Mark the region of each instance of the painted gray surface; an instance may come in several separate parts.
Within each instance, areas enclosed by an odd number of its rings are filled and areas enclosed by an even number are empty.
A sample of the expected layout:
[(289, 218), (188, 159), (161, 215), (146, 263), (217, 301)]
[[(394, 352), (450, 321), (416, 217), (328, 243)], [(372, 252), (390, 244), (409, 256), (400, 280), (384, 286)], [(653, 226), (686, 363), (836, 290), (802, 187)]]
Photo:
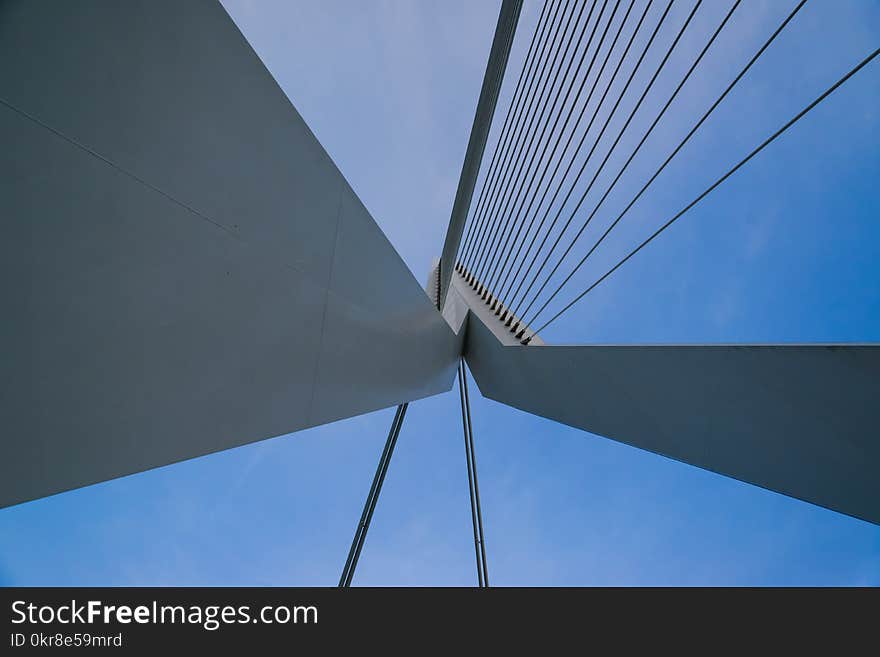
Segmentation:
[(439, 308), (440, 302), (439, 298), (440, 290), (439, 291), (440, 283), (439, 277), (440, 259), (437, 257), (432, 258), (431, 265), (425, 283), (424, 290), (429, 297), (433, 305)]
[[(520, 341), (505, 323), (500, 321), (500, 315), (506, 308), (502, 305), (498, 311), (491, 311), (492, 296), (484, 300), (467, 282), (463, 276), (456, 271), (452, 276), (449, 293), (443, 311), (443, 315), (456, 332), (465, 320), (469, 312), (477, 316), (487, 328), (491, 331), (501, 344), (508, 345), (519, 345)], [(536, 346), (545, 344), (543, 340), (535, 333), (529, 344)], [(520, 330), (525, 329), (527, 335), (532, 335), (532, 328), (523, 322), (519, 324)], [(520, 320), (514, 316), (514, 321)]]
[(486, 143), (491, 126), (496, 104), (522, 5), (522, 0), (502, 0), (501, 7), (471, 131), (441, 256), (440, 308), (444, 307), (455, 262), (470, 206)]
[(880, 345), (742, 346), (503, 346), (473, 313), (469, 315), (465, 354), (482, 395), (528, 412), (875, 523), (880, 524)]
[(438, 393), (451, 388), (461, 345), (327, 155), (221, 7), (216, 2), (6, 0), (0, 4), (0, 255), (3, 269), (3, 374), (0, 392), (0, 507)]

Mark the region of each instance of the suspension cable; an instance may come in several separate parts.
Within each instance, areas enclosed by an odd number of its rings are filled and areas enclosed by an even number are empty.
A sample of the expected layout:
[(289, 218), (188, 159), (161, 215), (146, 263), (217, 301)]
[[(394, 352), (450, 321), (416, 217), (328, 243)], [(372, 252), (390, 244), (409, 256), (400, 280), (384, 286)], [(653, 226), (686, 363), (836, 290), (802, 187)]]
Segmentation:
[[(507, 182), (511, 158), (517, 144), (522, 143), (520, 138), (526, 117), (531, 114), (531, 109), (535, 101), (534, 87), (543, 76), (548, 62), (551, 42), (555, 42), (563, 17), (559, 15), (562, 3), (558, 2), (550, 19), (546, 25), (548, 28), (545, 40), (534, 62), (538, 64), (528, 76), (529, 82), (523, 98), (527, 99), (526, 104), (521, 106), (520, 111), (512, 131), (513, 138), (508, 142), (506, 151), (502, 157), (499, 174), (496, 178), (495, 184), (483, 209), (484, 219), (484, 229), (481, 237), (470, 257), (468, 268), (473, 268), (474, 264), (480, 260), (486, 244), (490, 241), (494, 230), (494, 224), (493, 217), (500, 193)], [(563, 15), (570, 1), (566, 0)], [(557, 16), (561, 20), (556, 23)]]
[[(565, 67), (565, 71), (561, 75), (561, 80), (552, 102), (549, 106), (545, 104), (538, 119), (538, 125), (543, 124), (528, 162), (524, 169), (523, 176), (527, 178), (531, 171), (531, 177), (527, 184), (518, 184), (516, 193), (511, 208), (511, 214), (507, 215), (507, 222), (512, 228), (504, 240), (498, 253), (494, 266), (486, 279), (487, 284), (491, 289), (493, 279), (502, 255), (506, 249), (513, 232), (513, 228), (517, 223), (519, 212), (514, 212), (517, 205), (522, 209), (523, 192), (526, 191), (526, 197), (531, 189), (537, 176), (537, 169), (532, 169), (540, 149), (540, 156), (537, 161), (538, 169), (550, 145), (550, 138), (554, 132), (551, 131), (545, 143), (544, 138), (550, 125), (550, 121), (554, 114), (564, 91), (568, 91), (564, 96), (567, 99), (573, 85), (565, 83), (568, 79), (578, 51), (589, 26), (595, 4), (594, 2), (586, 20), (583, 24), (574, 47), (571, 57)], [(569, 38), (562, 56), (560, 67), (557, 71), (555, 78), (548, 91), (551, 93), (556, 86), (556, 82), (560, 77), (560, 73), (567, 58), (568, 52), (572, 45), (573, 39)], [(577, 27), (586, 5), (582, 3), (580, 11), (574, 22), (574, 27)], [(554, 131), (562, 115), (563, 103), (553, 125)], [(531, 149), (532, 141), (534, 141), (534, 133), (526, 151), (527, 156)], [(580, 72), (576, 68), (575, 77)], [(503, 214), (508, 214), (506, 206)], [(539, 148), (543, 142), (543, 149)], [(520, 222), (520, 231), (523, 226)], [(543, 119), (546, 113), (546, 121)]]
[[(703, 124), (714, 111), (752, 67), (807, 2), (807, 0), (801, 0), (747, 63), (680, 142), (672, 152), (592, 246), (567, 277), (556, 289), (549, 299), (534, 316), (533, 322), (563, 287), (583, 265), (605, 239), (613, 230), (642, 195)], [(686, 75), (681, 84), (687, 80)]]
[[(619, 65), (615, 70), (608, 82), (608, 89), (610, 89), (616, 79), (617, 72), (620, 70)], [(596, 113), (598, 113), (605, 99), (604, 95), (599, 101), (599, 103), (596, 108)], [(669, 6), (667, 8), (667, 12), (669, 11), (669, 7), (671, 7), (673, 2), (676, 0), (669, 0)], [(618, 2), (615, 6), (615, 11), (616, 11), (620, 3)], [(626, 55), (625, 52), (624, 55), (621, 59), (621, 64)], [(586, 132), (589, 132), (589, 126), (584, 134), (586, 137)], [(609, 49), (608, 56), (609, 57), (611, 56), (611, 52)], [(645, 8), (645, 13), (647, 13), (648, 7)], [(479, 277), (482, 279), (482, 272)], [(632, 44), (632, 38), (629, 43)], [(613, 114), (614, 109), (611, 113)], [(660, 22), (662, 23), (662, 18)], [(665, 13), (664, 16), (665, 19)], [(610, 121), (610, 116), (609, 119)]]
[[(582, 107), (550, 177), (549, 181), (536, 208), (533, 220), (539, 213), (552, 183), (559, 169), (585, 115), (605, 68), (608, 63), (625, 25), (625, 17), (619, 26), (602, 65)], [(576, 159), (577, 153), (582, 145), (601, 107), (609, 85), (598, 104), (588, 125), (553, 195), (549, 204), (542, 217), (516, 272), (512, 278), (506, 292), (500, 294), (501, 298), (506, 298), (518, 278), (523, 266), (549, 215), (551, 209)], [(615, 79), (617, 73), (643, 23), (653, 0), (649, 0), (614, 72), (611, 76), (611, 80)], [(602, 46), (613, 19), (613, 14), (606, 25), (597, 47), (578, 92), (578, 97), (583, 89)], [(553, 227), (552, 223), (540, 245), (538, 251), (543, 247)], [(509, 311), (505, 310), (501, 317), (502, 322), (507, 316)], [(512, 319), (512, 314), (508, 324)]]
[(475, 455), (468, 389), (466, 368), (462, 360), (458, 369), (458, 377), (464, 437), (469, 489), (469, 494), (471, 509), (478, 583), (479, 587), (488, 587), (489, 585), (484, 533), (483, 528)]
[[(697, 0), (692, 10), (667, 51), (616, 137), (570, 215), (558, 237), (562, 237), (574, 218), (622, 138), (662, 70), (675, 49), (701, 4), (703, 0)], [(527, 315), (532, 306), (537, 300), (589, 224), (595, 213), (591, 213), (564, 251), (562, 255), (549, 273), (531, 301), (523, 312), (523, 316)], [(539, 272), (552, 255), (552, 248)]]
[[(556, 133), (556, 138), (545, 167), (541, 172), (541, 176), (525, 210), (522, 214), (524, 220), (517, 233), (501, 267), (501, 272), (507, 272), (497, 281), (498, 298), (503, 300), (504, 296), (500, 293), (506, 286), (514, 265), (522, 250), (535, 222), (541, 203), (539, 203), (534, 214), (532, 214), (532, 209), (535, 201), (538, 197), (538, 193), (543, 185), (552, 162), (572, 117), (578, 105), (581, 95), (595, 59), (594, 54), (591, 64), (583, 78), (576, 94), (563, 123), (562, 128), (557, 131), (558, 123), (562, 115), (562, 110), (557, 117), (551, 130), (551, 135)], [(576, 80), (579, 73), (587, 56), (601, 19), (601, 10), (587, 43), (583, 51), (571, 84), (567, 88), (565, 97), (562, 103), (562, 107), (564, 107), (574, 87), (574, 80)], [(618, 28), (617, 33), (609, 51), (611, 52), (627, 21), (635, 4), (635, 0), (631, 0), (629, 5)], [(554, 176), (564, 158), (565, 148), (554, 168)], [(524, 233), (522, 233), (522, 241), (519, 240), (520, 234), (525, 223), (525, 219), (531, 215), (531, 218)], [(552, 174), (540, 200), (543, 202), (553, 178)], [(608, 24), (610, 26), (619, 5), (619, 0), (617, 1)], [(572, 133), (566, 146), (570, 143), (576, 129), (577, 124)], [(507, 267), (508, 262), (511, 262), (511, 268)], [(581, 112), (580, 116), (583, 116), (584, 107)], [(602, 9), (604, 11), (607, 0)], [(596, 53), (601, 46), (600, 42)], [(522, 211), (522, 205), (520, 205), (520, 211)], [(517, 248), (514, 254), (514, 247)], [(543, 153), (541, 160), (543, 162)]]
[(630, 252), (620, 261), (564, 307), (522, 343), (527, 344), (537, 332), (543, 330), (557, 319), (587, 294), (594, 289), (631, 258), (670, 226), (679, 218), (696, 205), (738, 170), (829, 96), (848, 80), (880, 54), (880, 47), (869, 55), (779, 129), (719, 178), (710, 186)]
[(379, 496), (401, 428), (408, 405), (408, 402), (398, 406), (369, 492), (350, 549), (338, 586), (342, 588), (350, 587), (356, 567)]
[(551, 2), (544, 2), (538, 22), (532, 35), (526, 57), (521, 68), (513, 95), (507, 109), (506, 116), (495, 147), (492, 159), (486, 173), (478, 200), (471, 218), (467, 233), (460, 247), (460, 253), (455, 260), (457, 261), (466, 259), (473, 244), (474, 233), (480, 230), (477, 220), (488, 189), (497, 172), (496, 164), (499, 154), (509, 138), (508, 128), (512, 117), (516, 115), (517, 110), (520, 106), (522, 85), (527, 69), (531, 70), (529, 64), (534, 61), (532, 57), (536, 45), (543, 33), (543, 29), (547, 24), (543, 22)]
[[(531, 262), (519, 284), (517, 291), (510, 299), (512, 307), (514, 301), (539, 255), (543, 246), (549, 238), (563, 210), (575, 188), (603, 134), (613, 117), (615, 112), (640, 66), (649, 48), (657, 34), (674, 1), (670, 0), (667, 6), (641, 54), (614, 106), (609, 113), (601, 132), (594, 142), (588, 154), (556, 213), (540, 246), (536, 251)], [(564, 185), (566, 176), (574, 162), (607, 96), (611, 89), (617, 73), (625, 60), (647, 13), (650, 4), (646, 9), (623, 54), (601, 97), (592, 117), (575, 151), (575, 155), (570, 163), (554, 195), (554, 199), (545, 211), (550, 212), (557, 195)], [(551, 253), (561, 237), (561, 233), (551, 248)], [(515, 316), (518, 311), (518, 305), (511, 315)]]
[[(567, 17), (563, 28), (561, 19), (555, 36), (552, 58), (545, 61), (547, 76), (539, 84), (540, 89), (536, 90), (529, 108), (529, 116), (523, 139), (518, 140), (515, 156), (509, 161), (515, 165), (510, 170), (511, 175), (506, 182), (504, 193), (497, 198), (493, 212), (495, 219), (492, 240), (483, 255), (482, 261), (475, 264), (474, 269), (479, 272), (487, 268), (497, 250), (499, 242), (503, 236), (507, 223), (501, 229), (503, 218), (511, 199), (513, 191), (522, 173), (521, 160), (524, 153), (528, 153), (535, 138), (537, 127), (535, 123), (536, 116), (543, 116), (547, 106), (545, 92), (552, 76), (551, 90), (555, 84), (560, 72), (556, 65), (560, 52), (560, 43), (565, 42), (567, 51), (571, 41), (570, 35), (566, 42), (569, 27), (574, 16), (574, 10)], [(570, 4), (567, 0), (563, 14), (564, 18)], [(523, 152), (523, 143), (528, 144)], [(559, 38), (558, 44), (555, 37)], [(546, 67), (549, 60), (549, 68)]]

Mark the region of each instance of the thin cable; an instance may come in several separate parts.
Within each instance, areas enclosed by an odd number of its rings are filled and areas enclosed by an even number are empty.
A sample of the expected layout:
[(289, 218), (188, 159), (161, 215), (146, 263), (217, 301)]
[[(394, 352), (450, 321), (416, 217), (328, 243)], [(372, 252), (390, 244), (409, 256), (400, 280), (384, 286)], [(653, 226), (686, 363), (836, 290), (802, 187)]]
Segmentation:
[(480, 540), (480, 547), (483, 571), (484, 586), (489, 587), (487, 560), (485, 546), (485, 537), (484, 528), (481, 511), (481, 507), (479, 489), (473, 432), (473, 427), (470, 414), (470, 410), (469, 395), (467, 381), (467, 371), (462, 361), (462, 378), (464, 385), (464, 390), (467, 413), (470, 457), (473, 475), (474, 491)]
[(484, 182), (483, 192), (486, 192), (482, 206), (475, 215), (475, 223), (479, 223), (479, 230), (475, 231), (469, 252), (462, 262), (467, 262), (475, 257), (476, 250), (484, 238), (487, 230), (486, 211), (502, 178), (503, 166), (507, 159), (509, 150), (515, 139), (515, 134), (520, 124), (529, 94), (534, 84), (533, 74), (543, 57), (549, 40), (549, 31), (555, 21), (559, 8), (557, 3), (552, 11), (547, 11), (555, 5), (552, 0), (548, 0), (543, 7), (536, 30), (537, 39), (533, 55), (524, 61), (521, 76), (525, 71), (520, 95), (515, 102), (514, 118), (507, 132), (499, 137), (500, 150), (496, 143), (496, 152), (499, 156), (498, 163), (492, 177)]
[(522, 84), (527, 70), (531, 61), (535, 46), (539, 40), (539, 34), (543, 35), (542, 27), (549, 3), (544, 2), (535, 30), (532, 35), (526, 57), (521, 68), (513, 95), (509, 104), (503, 125), (496, 143), (492, 159), (486, 173), (478, 200), (471, 218), (468, 230), (457, 255), (455, 261), (459, 262), (466, 259), (472, 246), (472, 240), (477, 227), (479, 214), (490, 182), (497, 171), (496, 162), (500, 152), (509, 139), (508, 127), (511, 119), (516, 113), (516, 108), (520, 107)]
[[(536, 162), (535, 158), (538, 154), (538, 148), (533, 152), (526, 168), (526, 175), (531, 174), (527, 184), (519, 186), (508, 220), (510, 228), (498, 252), (493, 266), (486, 279), (487, 288), (494, 289), (506, 267), (513, 249), (518, 241), (526, 222), (522, 211), (526, 200), (531, 195), (530, 208), (537, 194), (537, 189), (532, 193), (539, 169), (550, 146), (552, 136), (556, 131), (566, 103), (573, 89), (588, 49), (584, 49), (574, 75), (568, 85), (564, 85), (564, 81), (568, 79), (578, 49), (589, 25), (590, 16), (584, 25), (565, 73), (562, 78), (563, 82), (557, 91), (552, 104), (550, 113), (538, 140), (538, 144), (545, 143)], [(551, 119), (564, 89), (565, 97), (556, 116), (546, 142), (544, 142), (544, 137), (550, 124)], [(548, 159), (547, 165), (541, 170), (539, 188), (545, 177), (550, 162)], [(622, 0), (617, 0), (609, 22), (613, 19)], [(496, 295), (490, 308), (495, 311), (497, 304), (502, 300)], [(568, 113), (566, 124), (574, 111), (575, 107), (573, 104)], [(590, 43), (599, 24), (598, 18), (590, 38)], [(560, 132), (553, 149), (554, 153), (562, 136)], [(536, 169), (532, 170), (533, 164), (537, 164)]]
[(458, 370), (458, 377), (467, 467), (470, 503), (471, 507), (478, 585), (482, 587), (489, 587), (484, 535), (476, 467), (472, 422), (471, 421), (466, 369), (463, 361), (461, 361)]
[[(533, 228), (541, 203), (539, 203), (534, 214), (531, 214), (534, 203), (538, 196), (538, 192), (543, 185), (552, 162), (568, 126), (580, 101), (581, 94), (584, 89), (597, 54), (601, 46), (600, 42), (588, 69), (582, 80), (577, 92), (563, 123), (561, 129), (557, 131), (558, 122), (563, 112), (558, 115), (550, 134), (557, 134), (556, 139), (547, 161), (547, 165), (543, 169), (537, 186), (522, 217), (531, 217), (524, 233), (522, 241), (518, 240), (525, 222), (521, 224), (501, 268), (502, 272), (506, 270), (506, 274), (498, 282), (497, 288), (499, 292), (498, 298), (503, 300), (504, 296), (501, 292), (506, 286), (512, 272), (514, 264), (521, 253), (527, 239)], [(599, 15), (579, 61), (573, 81), (577, 78), (585, 60), (600, 23), (607, 0), (605, 1)], [(615, 45), (628, 19), (635, 4), (635, 0), (631, 0), (617, 31), (615, 38), (610, 47), (609, 53), (613, 51)], [(559, 168), (565, 156), (566, 149), (564, 149), (556, 165), (541, 198), (542, 203), (549, 189), (549, 185)], [(568, 86), (562, 105), (564, 107), (571, 92), (574, 88), (574, 84)], [(619, 5), (618, 0), (606, 27), (610, 26)], [(570, 143), (577, 128), (577, 122), (566, 144), (566, 148)], [(586, 106), (586, 102), (580, 112), (579, 119), (583, 116)], [(507, 268), (507, 263), (511, 261), (511, 267)], [(496, 315), (502, 309), (499, 307)], [(522, 210), (522, 204), (519, 209)], [(506, 318), (506, 310), (504, 315)], [(539, 225), (538, 232), (541, 226)]]
[[(552, 198), (543, 215), (521, 262), (511, 281), (506, 293), (501, 293), (501, 297), (506, 298), (518, 278), (523, 266), (549, 215), (551, 209), (571, 168), (574, 164), (578, 152), (595, 120), (610, 87), (609, 83), (587, 126)], [(592, 87), (580, 111), (574, 126), (563, 148), (562, 154), (555, 166), (550, 178), (550, 183), (555, 178), (583, 118), (604, 71), (605, 67), (608, 63), (625, 25), (625, 20), (620, 23), (616, 34), (610, 46), (605, 60), (600, 68)], [(614, 72), (610, 80), (614, 79), (644, 21), (653, 1), (649, 0)], [(611, 19), (606, 25), (584, 79), (578, 92), (579, 96), (588, 78), (611, 24)], [(534, 220), (545, 200), (550, 188), (549, 183), (544, 191), (536, 209)], [(538, 253), (544, 245), (554, 224), (551, 224), (538, 249)], [(509, 311), (505, 310), (501, 317), (502, 322), (507, 316)], [(522, 285), (521, 281), (517, 293)], [(508, 324), (512, 319), (512, 314)]]
[(548, 0), (544, 5), (533, 35), (529, 51), (521, 67), (518, 85), (508, 109), (508, 118), (513, 114), (513, 122), (503, 129), (495, 146), (493, 157), (494, 170), (491, 165), (484, 179), (481, 193), (471, 219), (471, 225), (475, 227), (468, 242), (467, 252), (460, 258), (463, 263), (473, 256), (474, 249), (479, 242), (486, 228), (484, 219), (487, 201), (491, 198), (498, 183), (500, 163), (504, 160), (516, 126), (518, 126), (525, 99), (527, 95), (526, 86), (519, 83), (530, 79), (536, 63), (541, 57), (540, 47), (548, 28), (553, 19), (546, 10), (553, 5), (552, 0)]
[[(603, 71), (605, 64), (607, 64), (607, 59), (611, 57), (611, 51), (609, 50), (606, 56), (606, 61), (603, 65)], [(614, 82), (615, 76), (619, 67), (611, 77), (611, 82), (610, 80), (609, 85)], [(619, 0), (614, 7), (614, 14), (617, 10), (619, 8), (620, 4)], [(603, 100), (599, 100), (599, 105), (596, 109), (596, 112), (598, 112)], [(609, 22), (605, 29), (607, 30), (611, 23), (611, 19), (609, 19)], [(674, 0), (669, 1), (674, 2)], [(589, 128), (586, 130), (589, 131)], [(612, 18), (613, 20), (613, 13)], [(646, 11), (647, 13), (647, 8)], [(601, 72), (600, 75), (601, 77)], [(598, 78), (597, 81), (598, 83)]]
[(555, 291), (534, 317), (533, 322), (558, 293), (563, 285), (574, 275), (618, 224), (636, 202), (714, 111), (744, 76), (807, 2), (807, 0), (802, 0), (786, 18), (715, 101), (650, 178), (599, 238)]
[(692, 208), (750, 160), (781, 135), (841, 86), (848, 80), (880, 54), (880, 47), (874, 51), (806, 107), (752, 151), (738, 163), (718, 179), (708, 188), (687, 205), (596, 281), (571, 301), (522, 343), (527, 344), (537, 332), (545, 329), (576, 303), (606, 279), (620, 267), (670, 226), (679, 218)]
[[(608, 116), (599, 136), (594, 142), (575, 179), (565, 196), (550, 225), (540, 247), (536, 251), (532, 261), (527, 269), (526, 273), (520, 281), (517, 291), (511, 298), (511, 306), (535, 263), (544, 245), (551, 234), (567, 203), (587, 165), (605, 130), (608, 126), (617, 108), (647, 52), (658, 32), (674, 1), (670, 0), (658, 24), (655, 28), (646, 47), (642, 53), (614, 106)], [(647, 13), (650, 4), (646, 9), (635, 31), (631, 37), (614, 73), (609, 81), (592, 117), (575, 151), (575, 155), (571, 161), (546, 212), (550, 212), (556, 197), (563, 186), (568, 173), (573, 165), (580, 150), (607, 96), (611, 89), (618, 70), (625, 60)], [(510, 315), (515, 316), (518, 311), (518, 306)], [(551, 252), (560, 238), (558, 237)]]
[[(629, 126), (632, 120), (675, 49), (701, 4), (703, 0), (697, 0), (694, 7), (676, 36), (624, 124), (590, 181), (573, 210), (559, 236), (557, 243), (573, 220), (592, 188)], [(564, 251), (562, 255), (549, 273), (531, 301), (523, 312), (523, 316), (527, 315), (532, 306), (537, 300), (591, 221), (596, 212), (592, 212)], [(547, 261), (552, 254), (553, 249), (547, 254)]]
[(398, 407), (375, 474), (350, 551), (339, 585), (341, 587), (349, 587), (351, 583), (362, 548), (365, 541), (366, 534), (376, 505), (381, 488), (399, 432), (407, 405), (402, 405)]
[(547, 6), (553, 6), (552, 12), (542, 28), (542, 36), (539, 41), (538, 48), (526, 74), (527, 84), (521, 96), (516, 116), (501, 154), (495, 178), (489, 191), (482, 209), (482, 232), (475, 241), (475, 246), (470, 255), (466, 265), (469, 269), (477, 259), (480, 251), (488, 238), (492, 228), (490, 224), (491, 210), (495, 205), (498, 194), (507, 176), (510, 158), (521, 133), (525, 119), (531, 110), (531, 106), (534, 101), (533, 89), (541, 77), (549, 57), (549, 48), (554, 35), (554, 26), (558, 27), (556, 23), (562, 4), (561, 0), (554, 5), (551, 1)]
[[(569, 15), (562, 33), (565, 45), (560, 59), (560, 46), (556, 47), (550, 67), (551, 74), (545, 79), (537, 96), (539, 100), (536, 106), (536, 112), (531, 115), (526, 132), (529, 136), (524, 150), (520, 150), (516, 159), (518, 165), (509, 186), (511, 192), (507, 197), (499, 216), (500, 231), (491, 254), (486, 258), (485, 275), (489, 273), (498, 252), (499, 245), (504, 242), (510, 220), (508, 209), (512, 200), (519, 197), (522, 189), (520, 182), (521, 177), (528, 174), (533, 159), (544, 133), (541, 130), (541, 136), (535, 144), (535, 139), (548, 108), (548, 102), (547, 97), (555, 87), (574, 39), (574, 32), (568, 33), (575, 14), (573, 9)], [(576, 28), (585, 9), (586, 3), (580, 3), (580, 9), (573, 23)], [(531, 151), (533, 155), (524, 169), (521, 162), (528, 157)], [(537, 149), (532, 152), (533, 143)], [(560, 63), (556, 69), (558, 59)]]
[[(537, 162), (539, 167), (550, 145), (550, 139), (545, 143), (544, 138), (550, 125), (550, 120), (554, 114), (564, 91), (568, 91), (565, 95), (566, 101), (572, 88), (572, 84), (566, 85), (564, 81), (568, 79), (578, 51), (589, 26), (595, 4), (595, 2), (582, 26), (570, 58), (562, 73), (563, 65), (568, 57), (568, 53), (572, 46), (573, 38), (569, 38), (564, 50), (559, 68), (549, 89), (549, 93), (552, 93), (561, 74), (561, 80), (548, 111), (546, 102), (538, 119), (538, 126), (544, 125), (540, 129), (536, 143), (534, 139), (534, 133), (526, 151), (527, 156), (530, 150), (531, 155), (524, 171), (524, 177), (528, 177), (532, 172), (531, 178), (527, 185), (519, 184), (511, 207), (511, 214), (507, 215), (507, 222), (512, 228), (504, 240), (498, 253), (494, 266), (485, 280), (491, 289), (494, 275), (497, 270), (501, 255), (506, 249), (513, 232), (513, 227), (517, 224), (516, 220), (519, 216), (519, 212), (513, 212), (518, 205), (521, 211), (524, 190), (531, 190), (537, 175), (537, 169), (532, 173), (533, 166), (540, 150), (540, 156)], [(587, 4), (581, 4), (581, 8), (574, 22), (574, 29), (579, 23)], [(562, 114), (562, 107), (554, 123), (554, 130)], [(535, 142), (535, 149), (531, 151), (532, 142)], [(506, 206), (503, 214), (508, 214)], [(543, 142), (543, 149), (539, 148)], [(577, 77), (577, 69), (574, 76)], [(543, 119), (546, 113), (546, 120)]]
[[(511, 161), (516, 163), (511, 172), (511, 177), (507, 180), (504, 192), (500, 197), (502, 210), (496, 216), (494, 238), (482, 259), (474, 268), (482, 280), (484, 272), (488, 267), (497, 251), (498, 245), (505, 232), (507, 222), (502, 229), (502, 218), (506, 212), (512, 197), (512, 192), (522, 173), (521, 161), (531, 148), (537, 129), (533, 131), (536, 116), (543, 117), (547, 105), (545, 97), (545, 90), (552, 77), (551, 89), (555, 86), (560, 70), (555, 68), (560, 52), (559, 44), (565, 41), (574, 13), (573, 11), (567, 15), (564, 27), (555, 34), (554, 39), (553, 55), (546, 76), (533, 97), (533, 102), (530, 106), (528, 123), (525, 129), (527, 140), (526, 151), (522, 147), (526, 139), (518, 140), (518, 147), (516, 153)], [(571, 42), (570, 36), (566, 42), (566, 54)], [(563, 16), (568, 12), (569, 3), (567, 0)], [(559, 37), (558, 44), (555, 37)]]
[[(550, 260), (576, 215), (577, 211), (587, 196), (592, 187), (641, 104), (672, 52), (702, 1), (698, 0), (679, 33), (649, 82), (645, 90), (638, 100), (614, 142), (599, 166), (555, 240), (545, 257), (519, 303), (515, 312), (519, 313), (519, 308), (526, 302), (529, 292), (537, 281), (543, 270)], [(609, 116), (588, 155), (570, 191), (572, 191), (579, 180), (610, 122), (611, 116)], [(520, 315), (525, 318), (534, 303), (547, 283), (548, 278)], [(619, 96), (612, 111), (612, 115), (617, 108), (635, 74), (635, 69), (624, 89)], [(650, 41), (635, 67), (638, 68), (651, 45)], [(659, 25), (652, 36), (652, 40), (659, 30)], [(554, 266), (554, 271), (559, 267), (561, 260)], [(560, 214), (564, 208), (565, 203), (559, 209)], [(671, 1), (667, 11), (671, 8)], [(515, 326), (512, 330), (517, 331)]]
[[(742, 1), (737, 0), (721, 22), (684, 76), (645, 133), (589, 215), (556, 266), (547, 278), (548, 282), (586, 228), (650, 135), (713, 43)], [(565, 285), (574, 275), (581, 265), (589, 257), (589, 253), (559, 285), (535, 314), (535, 318), (539, 316)], [(540, 295), (543, 288), (536, 295)], [(595, 250), (594, 246), (590, 253)]]
[(345, 565), (339, 581), (338, 587), (349, 587), (351, 583), (357, 564), (385, 477), (408, 405), (407, 403), (398, 406), (371, 485), (358, 526), (355, 533)]
[(462, 418), (463, 433), (465, 444), (466, 462), (469, 492), (469, 500), (471, 508), (473, 534), (475, 553), (477, 575), (479, 588), (484, 586), (481, 555), (479, 545), (479, 534), (474, 496), (473, 478), (469, 447), (469, 431), (462, 375), (462, 364), (459, 363), (457, 374), (460, 396), (460, 403)]
[[(508, 147), (502, 157), (500, 173), (484, 207), (484, 231), (470, 257), (470, 261), (465, 266), (472, 271), (475, 263), (481, 258), (481, 253), (494, 230), (494, 223), (491, 219), (497, 206), (499, 190), (505, 185), (508, 175), (511, 157), (515, 148), (514, 144), (519, 144), (525, 117), (529, 115), (536, 96), (532, 92), (536, 83), (543, 77), (549, 57), (549, 46), (558, 34), (558, 30), (561, 25), (562, 19), (556, 23), (562, 3), (557, 3), (552, 16), (547, 24), (548, 28), (547, 37), (542, 45), (535, 61), (536, 65), (528, 76), (529, 82), (523, 98), (527, 99), (527, 105), (522, 105), (514, 127), (512, 131), (513, 137), (508, 143)], [(564, 7), (569, 6), (567, 0)]]

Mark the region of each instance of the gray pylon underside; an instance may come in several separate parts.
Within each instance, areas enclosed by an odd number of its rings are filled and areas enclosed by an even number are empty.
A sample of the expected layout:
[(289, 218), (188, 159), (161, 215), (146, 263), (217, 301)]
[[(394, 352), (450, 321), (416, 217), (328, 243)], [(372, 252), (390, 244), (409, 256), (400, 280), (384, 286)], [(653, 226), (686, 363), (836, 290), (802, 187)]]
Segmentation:
[(880, 348), (874, 345), (654, 345), (537, 346), (503, 345), (475, 314), (469, 315), (465, 358), (483, 395), (510, 406), (780, 493), (880, 524), (880, 444), (876, 432), (880, 394)]
[(379, 409), (451, 389), (462, 342), (449, 328), (331, 160), (219, 4), (170, 0), (53, 2), (28, 1), (0, 3), (0, 186), (4, 301), (4, 361), (0, 453), (0, 507)]
[(157, 1), (64, 3), (24, 0), (0, 3), (0, 197), (2, 201), (5, 372), (0, 410), (0, 506), (6, 506), (447, 391), (463, 353), (484, 396), (533, 413), (876, 523), (880, 521), (878, 414), (880, 355), (876, 346), (566, 346), (516, 345), (464, 288), (446, 300), (443, 319), (328, 156), (218, 3)]

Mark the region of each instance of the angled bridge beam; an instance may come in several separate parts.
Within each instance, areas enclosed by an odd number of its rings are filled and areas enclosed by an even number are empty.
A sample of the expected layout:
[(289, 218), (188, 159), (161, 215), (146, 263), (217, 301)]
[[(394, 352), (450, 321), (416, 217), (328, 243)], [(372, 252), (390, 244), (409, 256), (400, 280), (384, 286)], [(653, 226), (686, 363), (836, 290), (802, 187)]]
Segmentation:
[(880, 345), (686, 345), (664, 346), (504, 346), (473, 312), (468, 319), (465, 358), (483, 395), (507, 405), (674, 459), (880, 525)]
[(469, 210), (496, 104), (522, 5), (522, 0), (503, 0), (493, 40), (457, 189), (440, 261), (440, 284), (438, 308), (442, 309), (447, 295), (456, 257)]
[(212, 1), (151, 0), (54, 2), (46, 0), (0, 1), (0, 256), (5, 313), (0, 331), (5, 347), (4, 376), (0, 381), (0, 508), (29, 500), (447, 391), (452, 387), (462, 346), (333, 162), (220, 5)]

